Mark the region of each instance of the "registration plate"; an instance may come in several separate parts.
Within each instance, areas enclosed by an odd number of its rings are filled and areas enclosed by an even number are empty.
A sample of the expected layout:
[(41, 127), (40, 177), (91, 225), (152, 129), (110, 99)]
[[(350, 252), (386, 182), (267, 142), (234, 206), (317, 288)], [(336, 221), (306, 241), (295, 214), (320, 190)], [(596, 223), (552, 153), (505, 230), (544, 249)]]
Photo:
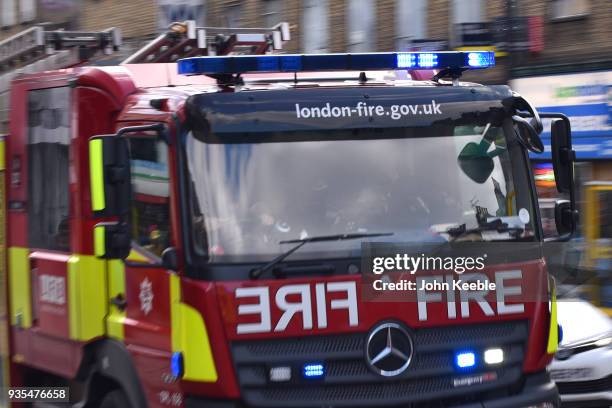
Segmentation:
[(579, 380), (586, 379), (591, 377), (593, 373), (591, 368), (573, 368), (571, 369), (556, 369), (550, 370), (551, 377), (554, 381), (573, 380)]

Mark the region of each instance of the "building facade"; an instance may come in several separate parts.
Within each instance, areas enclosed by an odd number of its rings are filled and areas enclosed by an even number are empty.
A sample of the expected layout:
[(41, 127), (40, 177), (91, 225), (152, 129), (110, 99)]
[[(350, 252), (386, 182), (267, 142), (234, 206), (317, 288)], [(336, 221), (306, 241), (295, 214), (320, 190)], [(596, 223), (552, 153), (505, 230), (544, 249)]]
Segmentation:
[(570, 70), (578, 65), (581, 70), (598, 69), (610, 64), (612, 49), (609, 39), (612, 32), (612, 10), (606, 0), (231, 0), (0, 0), (0, 41), (32, 24), (45, 23), (68, 29), (97, 30), (115, 26), (120, 27), (126, 41), (150, 38), (173, 21), (193, 19), (200, 25), (215, 26), (270, 26), (284, 20), (291, 24), (293, 39), (286, 45), (285, 52), (354, 52), (422, 49), (452, 49), (473, 47), (495, 49), (498, 57), (498, 68), (477, 74), (477, 79), (482, 82), (504, 82), (514, 77)]

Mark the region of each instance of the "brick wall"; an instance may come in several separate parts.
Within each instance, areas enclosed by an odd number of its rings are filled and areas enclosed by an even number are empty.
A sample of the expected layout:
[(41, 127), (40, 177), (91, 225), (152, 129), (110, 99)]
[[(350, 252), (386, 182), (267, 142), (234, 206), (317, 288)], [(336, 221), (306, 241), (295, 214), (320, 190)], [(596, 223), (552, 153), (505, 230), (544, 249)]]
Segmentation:
[(156, 34), (157, 24), (156, 4), (154, 0), (84, 0), (80, 18), (80, 29), (88, 31), (93, 31), (102, 30), (111, 27), (120, 27), (123, 37), (128, 39), (143, 36), (150, 36)]

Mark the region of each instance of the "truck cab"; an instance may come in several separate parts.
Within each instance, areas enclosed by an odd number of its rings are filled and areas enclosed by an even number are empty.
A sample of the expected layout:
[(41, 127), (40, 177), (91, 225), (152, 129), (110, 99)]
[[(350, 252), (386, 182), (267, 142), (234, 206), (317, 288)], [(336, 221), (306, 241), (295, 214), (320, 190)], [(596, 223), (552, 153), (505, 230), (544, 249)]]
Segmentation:
[[(459, 82), (461, 70), (485, 68), (495, 62), (490, 52), (195, 57), (168, 64), (128, 64), (117, 67), (84, 67), (20, 77), (13, 82), (10, 136), (6, 140), (7, 253), (11, 384), (28, 385), (43, 372), (55, 384), (66, 384), (79, 392), (77, 400), (97, 405), (215, 407), (348, 407), (361, 406), (558, 407), (557, 390), (545, 371), (559, 342), (554, 281), (549, 277), (542, 253), (542, 228), (527, 152), (541, 150), (539, 115), (529, 103), (506, 87)], [(420, 289), (412, 293), (376, 289), (371, 250), (401, 248), (416, 258), (454, 255), (458, 244), (469, 244), (472, 255), (482, 258), (482, 267), (463, 265), (464, 271), (421, 265), (399, 279), (391, 274), (377, 283), (411, 281)], [(553, 149), (559, 190), (573, 191), (572, 156), (569, 122), (560, 114), (553, 123)], [(573, 200), (555, 204), (561, 239), (569, 239), (576, 225)], [(437, 69), (432, 80), (413, 80), (406, 71)], [(454, 283), (487, 282), (486, 288), (458, 287)], [(449, 283), (445, 289), (430, 289), (434, 283)]]

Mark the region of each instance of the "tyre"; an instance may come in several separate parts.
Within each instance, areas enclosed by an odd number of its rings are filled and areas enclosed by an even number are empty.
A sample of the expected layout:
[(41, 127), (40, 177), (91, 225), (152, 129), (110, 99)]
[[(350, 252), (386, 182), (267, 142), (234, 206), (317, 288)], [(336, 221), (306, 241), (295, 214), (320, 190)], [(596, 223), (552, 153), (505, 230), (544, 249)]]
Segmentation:
[(120, 389), (116, 389), (107, 393), (102, 399), (100, 403), (99, 408), (130, 408), (130, 404), (126, 394)]

